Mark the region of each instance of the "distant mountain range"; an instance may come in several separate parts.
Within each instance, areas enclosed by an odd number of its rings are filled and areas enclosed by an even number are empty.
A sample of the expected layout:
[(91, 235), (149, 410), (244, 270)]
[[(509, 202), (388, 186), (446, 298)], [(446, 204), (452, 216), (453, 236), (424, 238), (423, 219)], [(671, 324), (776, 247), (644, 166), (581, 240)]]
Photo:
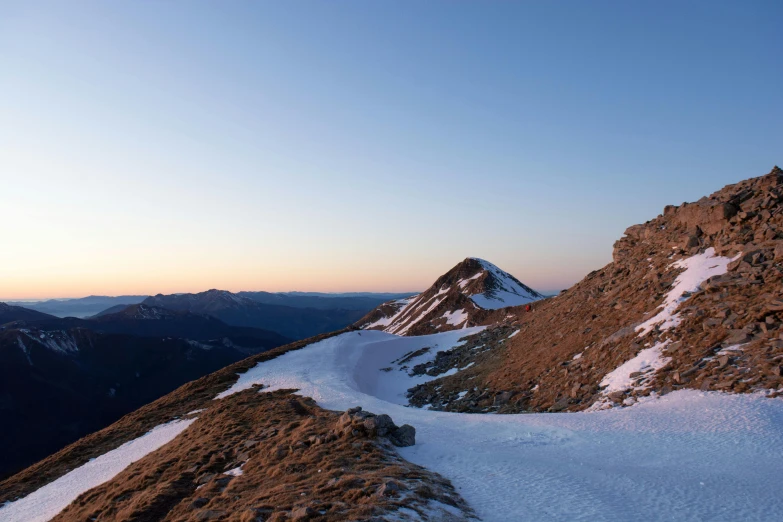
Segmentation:
[(129, 306), (119, 313), (104, 315), (96, 319), (60, 318), (0, 303), (0, 426), (0, 445), (7, 450), (0, 464), (0, 476), (32, 463), (69, 443), (114, 421), (126, 414), (187, 382), (249, 356), (285, 344), (291, 340), (273, 332), (254, 328), (231, 326), (214, 317), (181, 311), (172, 311), (139, 304)]
[(109, 297), (95, 296), (77, 299), (16, 304), (0, 303), (0, 426), (0, 445), (9, 451), (0, 464), (0, 476), (27, 465), (77, 439), (106, 425), (182, 384), (249, 356), (295, 340), (343, 328), (355, 322), (368, 311), (396, 294), (355, 294), (295, 295), (260, 292), (231, 293), (226, 291), (212, 290), (196, 294)]
[[(238, 295), (227, 291), (213, 289), (205, 292), (190, 294), (155, 295), (144, 300), (143, 304), (150, 306), (213, 316), (230, 325), (260, 328), (275, 331), (284, 336), (294, 339), (301, 339), (342, 328), (357, 321), (371, 309), (383, 302), (386, 298), (348, 297), (292, 296), (259, 292), (246, 292)], [(317, 305), (312, 307), (301, 307), (305, 302)], [(275, 305), (260, 300), (275, 301)], [(297, 307), (283, 303), (297, 303)]]
[(297, 292), (279, 293), (242, 291), (235, 294), (265, 304), (271, 304), (299, 308), (358, 310), (367, 311), (389, 300), (413, 295), (417, 292), (399, 293), (358, 293), (332, 294)]
[[(415, 292), (399, 293), (376, 293), (364, 292), (336, 293), (300, 292), (283, 292), (243, 291), (235, 294), (264, 304), (279, 305), (296, 308), (312, 308), (325, 310), (334, 309), (368, 311), (386, 301), (415, 294)], [(92, 296), (70, 299), (52, 299), (40, 301), (7, 301), (9, 305), (19, 306), (59, 317), (75, 317), (86, 318), (110, 311), (115, 312), (129, 305), (140, 303), (151, 296), (143, 295), (126, 295), (124, 296)], [(172, 294), (176, 295), (189, 295), (187, 294)]]
[(52, 317), (47, 314), (19, 306), (11, 305), (4, 303), (0, 303), (0, 325), (13, 321), (24, 320), (22, 321), (49, 319)]
[(9, 301), (8, 304), (18, 306), (59, 317), (89, 317), (109, 308), (119, 305), (125, 305), (138, 304), (149, 296), (125, 295), (127, 296), (90, 296), (82, 298), (68, 299), (55, 299), (33, 302)]

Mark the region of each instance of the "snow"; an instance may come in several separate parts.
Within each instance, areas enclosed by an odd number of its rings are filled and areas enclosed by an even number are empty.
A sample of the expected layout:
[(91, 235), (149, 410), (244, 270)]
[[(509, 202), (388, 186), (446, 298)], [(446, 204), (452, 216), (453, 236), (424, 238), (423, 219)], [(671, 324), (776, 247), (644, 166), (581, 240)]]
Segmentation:
[(392, 304), (399, 306), (395, 314), (387, 317), (383, 317), (372, 323), (363, 326), (364, 329), (370, 329), (379, 326), (388, 326), (394, 322), (402, 313), (404, 313), (408, 305), (419, 297), (420, 294), (411, 297), (395, 300)]
[(234, 477), (242, 476), (243, 474), (242, 465), (224, 472), (225, 475), (236, 476)]
[[(344, 374), (350, 374), (352, 382), (367, 394), (380, 398), (386, 402), (402, 405), (409, 405), (405, 394), (409, 388), (447, 375), (449, 372), (435, 377), (424, 374), (412, 377), (392, 362), (412, 352), (428, 347), (432, 349), (405, 362), (409, 367), (429, 362), (435, 359), (437, 352), (451, 349), (459, 345), (461, 338), (480, 332), (485, 327), (475, 327), (466, 329), (450, 331), (435, 335), (402, 337), (377, 331), (363, 331), (361, 336), (352, 332), (350, 345), (370, 346), (368, 350), (340, 350), (338, 356), (341, 361), (334, 361), (329, 366), (339, 365), (334, 369)], [(218, 399), (249, 388), (256, 384), (268, 384), (267, 364), (260, 364), (249, 371), (239, 375), (239, 379), (232, 387), (218, 395)], [(313, 346), (322, 345), (324, 341), (295, 352), (309, 351)], [(391, 371), (380, 371), (380, 368), (395, 368)], [(451, 369), (451, 374), (456, 373), (457, 369)], [(327, 382), (319, 383), (325, 386)], [(318, 402), (318, 397), (312, 396)]]
[(516, 330), (507, 337), (507, 339), (510, 339), (517, 335), (521, 330), (517, 329), (519, 330)]
[(524, 305), (539, 299), (525, 295), (520, 295), (510, 292), (499, 290), (494, 292), (490, 295), (486, 293), (484, 294), (478, 294), (471, 296), (471, 300), (478, 306), (483, 309), (492, 310), (508, 307)]
[(458, 310), (444, 313), (442, 317), (447, 319), (447, 323), (454, 326), (458, 326), (467, 321), (468, 315), (463, 308)]
[(157, 426), (143, 436), (128, 442), (90, 461), (23, 498), (6, 504), (0, 507), (0, 519), (4, 522), (41, 522), (49, 520), (61, 511), (81, 494), (112, 479), (132, 463), (144, 457), (172, 440), (197, 419), (177, 420)]
[(635, 372), (647, 373), (656, 371), (666, 365), (671, 359), (662, 355), (662, 350), (670, 342), (667, 340), (652, 347), (642, 350), (633, 358), (627, 361), (617, 368), (605, 376), (599, 386), (607, 388), (603, 392), (607, 394), (616, 391), (624, 391), (631, 388), (635, 379), (631, 379), (631, 374)]
[(680, 268), (685, 269), (677, 278), (662, 305), (662, 309), (658, 314), (636, 327), (639, 337), (644, 337), (658, 325), (662, 332), (677, 326), (680, 322), (680, 317), (674, 313), (681, 303), (687, 298), (683, 295), (687, 292), (693, 292), (697, 291), (701, 283), (713, 276), (725, 274), (729, 263), (735, 259), (715, 255), (714, 248), (710, 247), (700, 254), (687, 258), (682, 259), (672, 264), (669, 268)]
[(406, 324), (400, 330), (400, 326), (387, 329), (391, 332), (403, 335), (408, 332), (411, 328), (444, 301), (447, 297), (437, 298), (442, 294), (446, 293), (448, 289), (441, 291), (428, 301), (419, 307), (411, 313), (412, 317), (419, 310), (428, 303), (432, 302), (432, 304), (424, 311), (417, 314), (416, 318)]
[(484, 309), (494, 310), (506, 307), (523, 305), (541, 299), (542, 295), (530, 291), (521, 285), (514, 277), (500, 269), (493, 264), (481, 259), (473, 258), (478, 261), (484, 270), (492, 275), (499, 288), (484, 293), (471, 296), (471, 299), (475, 304)]
[(29, 365), (32, 367), (33, 363), (30, 356), (30, 352), (20, 336), (17, 336), (18, 345), (24, 354)]
[(20, 332), (24, 333), (30, 340), (38, 343), (53, 351), (65, 354), (72, 354), (78, 352), (79, 348), (74, 338), (66, 332), (59, 330), (39, 333), (31, 331), (28, 329), (20, 329)]
[[(441, 295), (445, 294), (449, 291), (450, 287), (442, 287), (438, 293), (427, 300), (423, 302), (423, 294), (419, 294), (408, 298), (395, 301), (395, 304), (401, 305), (399, 309), (391, 316), (380, 319), (363, 327), (364, 329), (368, 329), (379, 326), (385, 326), (384, 331), (400, 334), (406, 333), (411, 327), (417, 323), (442, 302), (445, 298), (438, 299)], [(422, 308), (426, 306), (432, 303), (425, 311), (421, 312)]]
[(399, 337), (380, 331), (349, 332), (288, 353), (250, 369), (225, 395), (261, 382), (265, 385), (264, 391), (295, 388), (327, 409), (342, 410), (358, 405), (371, 412), (389, 414), (398, 425), (408, 423), (417, 429), (417, 445), (398, 450), (404, 458), (446, 476), (485, 522), (516, 520), (542, 521), (677, 520), (783, 520), (783, 498), (773, 485), (778, 483), (783, 465), (783, 400), (757, 396), (680, 390), (655, 399), (645, 399), (631, 407), (594, 412), (510, 415), (459, 414), (405, 407), (404, 388), (419, 382), (402, 371), (384, 372), (378, 371), (411, 350), (427, 346), (452, 347), (467, 330), (417, 337)]
[(460, 289), (464, 289), (470, 281), (477, 279), (483, 275), (483, 272), (478, 272), (469, 278), (466, 279), (462, 279), (457, 282), (457, 284)]

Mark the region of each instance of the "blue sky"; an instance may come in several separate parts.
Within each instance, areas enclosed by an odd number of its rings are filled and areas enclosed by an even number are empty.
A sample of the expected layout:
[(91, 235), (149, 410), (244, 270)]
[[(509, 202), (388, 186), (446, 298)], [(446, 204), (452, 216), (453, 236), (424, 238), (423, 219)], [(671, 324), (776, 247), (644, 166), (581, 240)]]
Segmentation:
[(611, 260), (612, 244), (628, 226), (655, 217), (665, 205), (694, 200), (738, 180), (767, 173), (781, 158), (783, 139), (783, 43), (778, 34), (783, 2), (299, 2), (32, 2), (0, 2), (0, 236), (0, 298), (193, 291), (210, 288), (332, 291), (421, 289), (466, 256), (484, 257), (534, 287), (548, 291), (565, 288)]

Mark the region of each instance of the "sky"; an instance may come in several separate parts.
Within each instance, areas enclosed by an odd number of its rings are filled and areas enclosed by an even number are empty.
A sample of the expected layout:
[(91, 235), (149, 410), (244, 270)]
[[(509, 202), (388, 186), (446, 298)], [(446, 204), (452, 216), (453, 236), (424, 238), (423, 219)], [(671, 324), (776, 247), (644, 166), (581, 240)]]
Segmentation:
[(539, 291), (562, 290), (611, 261), (612, 245), (628, 226), (656, 217), (666, 205), (692, 201), (742, 179), (765, 174), (783, 159), (783, 40), (780, 36), (783, 2), (660, 1), (656, 2), (314, 1), (0, 2), (0, 298), (10, 299), (227, 290), (419, 291), (467, 256), (487, 259)]

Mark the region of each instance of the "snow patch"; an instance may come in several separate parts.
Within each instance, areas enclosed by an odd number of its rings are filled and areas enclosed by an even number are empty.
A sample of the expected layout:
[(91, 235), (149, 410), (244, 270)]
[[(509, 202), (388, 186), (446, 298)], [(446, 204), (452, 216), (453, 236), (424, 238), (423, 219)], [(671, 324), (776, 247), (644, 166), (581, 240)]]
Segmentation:
[(447, 323), (454, 326), (458, 326), (467, 321), (469, 315), (462, 309), (451, 312), (446, 312), (442, 317), (447, 319)]
[(681, 302), (686, 300), (685, 294), (697, 291), (701, 283), (711, 277), (727, 273), (728, 264), (739, 257), (729, 258), (715, 255), (714, 247), (710, 247), (700, 254), (680, 260), (672, 264), (669, 268), (680, 268), (685, 269), (677, 278), (662, 305), (662, 309), (658, 314), (636, 327), (639, 337), (645, 336), (658, 325), (661, 331), (665, 331), (679, 325), (680, 317), (675, 313)]
[(238, 477), (243, 475), (242, 465), (224, 472), (225, 475), (228, 475)]
[(664, 357), (661, 350), (669, 343), (669, 339), (652, 347), (642, 350), (633, 358), (627, 361), (604, 377), (600, 384), (601, 387), (606, 387), (604, 393), (610, 393), (616, 391), (624, 391), (629, 389), (633, 386), (633, 382), (638, 376), (632, 378), (630, 374), (638, 372), (645, 373), (656, 371), (670, 362), (671, 358)]
[(372, 323), (363, 326), (362, 329), (368, 329), (380, 326), (386, 327), (395, 322), (397, 318), (405, 312), (409, 304), (419, 297), (420, 294), (410, 297), (396, 300), (391, 304), (400, 306), (393, 315), (381, 318)]
[(462, 279), (457, 282), (458, 287), (462, 290), (463, 289), (467, 286), (469, 282), (474, 280), (477, 279), (483, 275), (483, 272), (478, 272), (469, 278), (465, 279)]
[(172, 440), (197, 419), (187, 420), (177, 420), (157, 426), (143, 436), (128, 442), (92, 460), (49, 483), (23, 498), (6, 504), (0, 507), (0, 519), (4, 522), (44, 522), (53, 518), (81, 494), (112, 479), (132, 463), (139, 460)]

